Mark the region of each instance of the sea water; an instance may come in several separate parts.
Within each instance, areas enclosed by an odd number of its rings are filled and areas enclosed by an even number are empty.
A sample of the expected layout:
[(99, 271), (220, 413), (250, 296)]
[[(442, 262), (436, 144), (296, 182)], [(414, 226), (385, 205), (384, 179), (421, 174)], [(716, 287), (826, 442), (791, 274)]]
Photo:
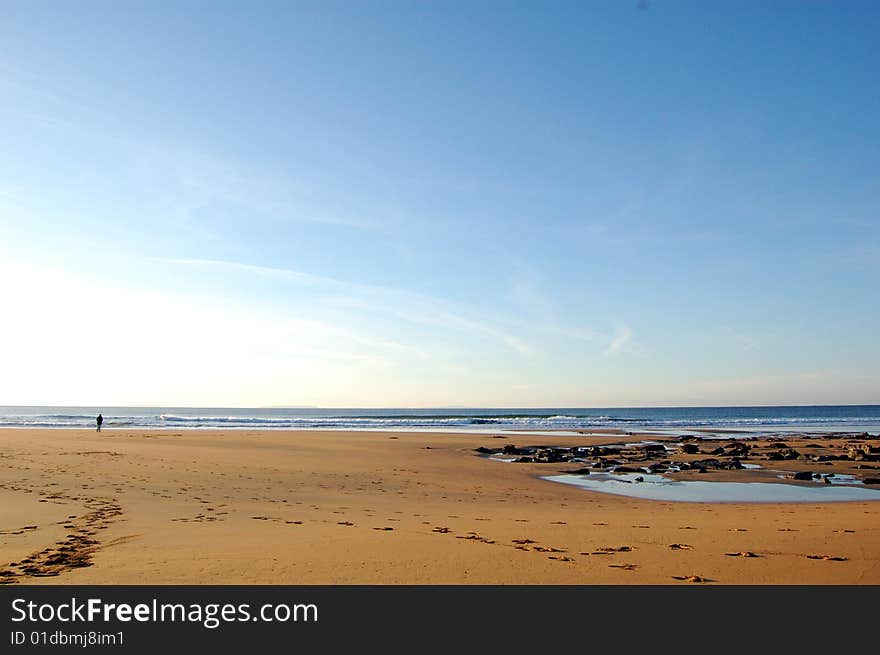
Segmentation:
[(586, 476), (569, 474), (543, 477), (544, 480), (572, 485), (593, 491), (650, 500), (685, 502), (785, 502), (816, 502), (880, 500), (880, 489), (856, 486), (830, 485), (820, 483), (800, 485), (780, 483), (704, 481), (678, 481), (654, 474), (620, 474), (598, 473)]
[(378, 408), (236, 408), (0, 406), (0, 427), (82, 428), (93, 426), (99, 411), (105, 418), (104, 428), (229, 429), (256, 429), (469, 431), (526, 430), (532, 432), (540, 431), (607, 430), (675, 432), (691, 429), (728, 435), (727, 431), (750, 432), (801, 431), (880, 432), (880, 405), (856, 406), (703, 407), (657, 408), (538, 408), (525, 409), (469, 408), (426, 408), (422, 409)]

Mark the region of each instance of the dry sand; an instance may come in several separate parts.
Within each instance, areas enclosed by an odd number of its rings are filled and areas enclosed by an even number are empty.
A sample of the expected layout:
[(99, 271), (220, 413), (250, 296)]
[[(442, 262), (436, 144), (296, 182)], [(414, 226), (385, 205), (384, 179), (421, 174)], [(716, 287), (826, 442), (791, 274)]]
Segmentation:
[[(0, 581), (9, 584), (665, 584), (880, 584), (880, 502), (717, 504), (648, 501), (588, 491), (538, 478), (578, 468), (576, 464), (504, 464), (476, 455), (474, 448), (542, 443), (587, 445), (634, 440), (629, 436), (559, 436), (354, 432), (200, 431), (0, 429)], [(744, 472), (715, 471), (702, 479), (735, 479)], [(809, 461), (775, 463), (792, 471), (810, 469)], [(853, 463), (832, 463), (821, 471), (853, 471)]]

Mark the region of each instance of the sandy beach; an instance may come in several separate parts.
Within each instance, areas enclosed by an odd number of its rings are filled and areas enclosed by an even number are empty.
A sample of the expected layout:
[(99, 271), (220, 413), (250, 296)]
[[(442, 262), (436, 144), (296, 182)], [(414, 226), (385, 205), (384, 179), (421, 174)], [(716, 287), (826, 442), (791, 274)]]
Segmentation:
[[(736, 503), (666, 502), (602, 493), (540, 479), (584, 468), (584, 462), (501, 463), (480, 452), (540, 445), (589, 447), (638, 441), (639, 435), (552, 436), (402, 432), (103, 430), (3, 429), (0, 440), (0, 583), (13, 584), (572, 584), (880, 585), (880, 502)], [(877, 476), (874, 460), (834, 459), (841, 454), (878, 447), (878, 440), (814, 435), (787, 438), (783, 445), (763, 437), (749, 441), (751, 452), (741, 458), (781, 470)], [(762, 471), (725, 469), (732, 456), (720, 452), (713, 457), (723, 464), (701, 473), (698, 466), (675, 474), (680, 479), (747, 481), (779, 479)], [(696, 453), (664, 452), (662, 458), (696, 462), (730, 441), (694, 438)], [(805, 456), (768, 460), (770, 451), (790, 448)], [(821, 483), (784, 480), (789, 484), (816, 485)], [(642, 457), (636, 448), (625, 463)]]

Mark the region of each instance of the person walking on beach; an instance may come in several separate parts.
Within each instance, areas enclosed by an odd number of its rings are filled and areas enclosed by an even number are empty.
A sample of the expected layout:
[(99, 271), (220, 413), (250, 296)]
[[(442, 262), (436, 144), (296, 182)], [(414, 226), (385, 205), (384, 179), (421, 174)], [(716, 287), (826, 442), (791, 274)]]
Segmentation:
[(100, 432), (103, 421), (103, 417), (99, 412), (99, 414), (96, 419), (97, 427), (97, 432)]

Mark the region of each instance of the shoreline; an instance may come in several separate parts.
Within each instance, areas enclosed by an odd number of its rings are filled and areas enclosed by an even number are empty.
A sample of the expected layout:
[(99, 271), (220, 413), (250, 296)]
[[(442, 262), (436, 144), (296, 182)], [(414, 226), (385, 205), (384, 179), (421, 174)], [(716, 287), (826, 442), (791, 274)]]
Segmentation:
[[(12, 584), (268, 584), (880, 584), (880, 503), (869, 501), (785, 503), (672, 502), (619, 496), (547, 481), (542, 476), (571, 472), (583, 462), (509, 463), (488, 461), (474, 450), (529, 446), (536, 434), (500, 432), (107, 428), (100, 433), (85, 429), (2, 428), (0, 438), (0, 581)], [(549, 436), (554, 447), (597, 446), (673, 439), (637, 432)], [(763, 475), (752, 470), (676, 471), (678, 479), (752, 480)], [(821, 462), (823, 472), (869, 471), (853, 460)], [(782, 460), (789, 469), (820, 468), (813, 460)], [(702, 453), (674, 456), (679, 459), (709, 457)], [(811, 433), (798, 443), (822, 441)]]
[(727, 434), (774, 431), (791, 432), (840, 430), (880, 432), (880, 405), (804, 405), (806, 406), (604, 408), (320, 408), (126, 407), (50, 406), (0, 406), (0, 427), (86, 429), (95, 427), (95, 416), (100, 412), (107, 414), (104, 429), (191, 429), (250, 430), (259, 429), (336, 431), (341, 430), (383, 431), (392, 430), (439, 432), (539, 431), (602, 432), (612, 430), (624, 432), (643, 431), (672, 434), (686, 430)]

